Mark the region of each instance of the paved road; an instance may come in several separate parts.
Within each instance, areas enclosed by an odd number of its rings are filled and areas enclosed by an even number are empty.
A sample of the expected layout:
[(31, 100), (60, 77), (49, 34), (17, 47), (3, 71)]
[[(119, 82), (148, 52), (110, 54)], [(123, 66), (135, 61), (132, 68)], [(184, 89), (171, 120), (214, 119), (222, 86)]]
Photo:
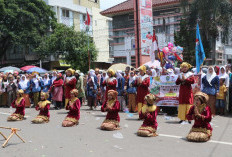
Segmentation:
[[(19, 133), (28, 142), (22, 143), (15, 135), (6, 148), (0, 148), (0, 156), (3, 157), (81, 157), (141, 157), (149, 156), (168, 157), (180, 157), (184, 156), (193, 157), (199, 156), (204, 157), (232, 157), (232, 117), (223, 117), (217, 116), (212, 120), (213, 132), (212, 141), (205, 143), (191, 143), (186, 141), (184, 137), (187, 135), (192, 125), (186, 124), (184, 125), (178, 124), (178, 119), (175, 117), (167, 117), (163, 115), (158, 115), (158, 124), (159, 122), (158, 132), (159, 136), (152, 138), (144, 138), (136, 136), (136, 132), (142, 122), (137, 120), (138, 115), (129, 115), (125, 113), (120, 113), (121, 121), (121, 130), (112, 132), (106, 131), (101, 131), (99, 127), (104, 119), (105, 115), (98, 110), (96, 111), (89, 111), (85, 105), (81, 110), (81, 116), (80, 123), (78, 126), (70, 128), (65, 128), (61, 127), (61, 122), (65, 117), (67, 112), (64, 110), (51, 110), (51, 118), (49, 124), (31, 124), (31, 120), (39, 113), (33, 109), (26, 109), (26, 116), (28, 116), (26, 120), (19, 122), (7, 122), (6, 119), (11, 110), (9, 109), (0, 108), (0, 126), (15, 127), (23, 129)], [(9, 130), (0, 130), (5, 134), (10, 134)], [(3, 144), (4, 140), (0, 136), (0, 144)]]

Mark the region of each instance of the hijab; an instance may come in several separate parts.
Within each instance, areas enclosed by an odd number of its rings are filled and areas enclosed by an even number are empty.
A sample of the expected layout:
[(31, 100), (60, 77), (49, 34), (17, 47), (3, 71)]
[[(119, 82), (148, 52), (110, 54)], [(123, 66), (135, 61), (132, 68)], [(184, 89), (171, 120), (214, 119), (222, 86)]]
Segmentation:
[[(26, 89), (27, 87), (28, 80), (27, 79), (25, 75), (22, 75), (20, 80), (19, 85), (20, 85), (22, 89)], [(25, 79), (26, 80), (23, 80), (23, 76)]]
[[(207, 71), (206, 78), (209, 84), (211, 85), (211, 82), (217, 75), (215, 72), (213, 67), (209, 67)], [(213, 72), (211, 73), (209, 72), (209, 68), (212, 68)]]

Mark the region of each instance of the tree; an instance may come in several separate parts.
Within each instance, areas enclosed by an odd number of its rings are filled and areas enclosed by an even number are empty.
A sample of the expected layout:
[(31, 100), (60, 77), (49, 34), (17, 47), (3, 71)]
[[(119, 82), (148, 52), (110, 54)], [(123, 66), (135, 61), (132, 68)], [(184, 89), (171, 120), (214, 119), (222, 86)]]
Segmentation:
[(34, 48), (38, 46), (41, 41), (42, 37), (47, 34), (48, 31), (55, 26), (56, 20), (54, 13), (48, 5), (42, 0), (0, 0), (0, 54), (0, 58), (2, 58), (10, 47), (19, 45), (23, 47), (27, 52), (30, 46)]
[(45, 57), (52, 54), (57, 55), (61, 54), (64, 55), (64, 59), (69, 63), (70, 63), (73, 68), (81, 70), (83, 72), (87, 72), (88, 70), (88, 39), (89, 41), (89, 50), (91, 58), (91, 62), (95, 61), (97, 56), (97, 51), (95, 46), (91, 37), (89, 36), (84, 32), (77, 32), (72, 28), (66, 26), (62, 24), (57, 24), (57, 25), (52, 34), (46, 37), (44, 37), (43, 41), (40, 45), (40, 46), (35, 50), (41, 54), (41, 56)]
[[(220, 31), (222, 35), (222, 42), (225, 43), (228, 41), (229, 32), (230, 24), (231, 24), (232, 10), (231, 2), (227, 0), (194, 0), (191, 4), (190, 10), (185, 15), (186, 23), (187, 21), (186, 26), (190, 32), (195, 32), (192, 30), (195, 30), (197, 21), (199, 21), (199, 25), (201, 30), (201, 35), (206, 54), (206, 56), (212, 58), (214, 62), (210, 64), (215, 64), (216, 39), (218, 38)], [(189, 5), (189, 1), (187, 0), (182, 0), (181, 3), (184, 11)], [(209, 55), (212, 54), (212, 56)]]

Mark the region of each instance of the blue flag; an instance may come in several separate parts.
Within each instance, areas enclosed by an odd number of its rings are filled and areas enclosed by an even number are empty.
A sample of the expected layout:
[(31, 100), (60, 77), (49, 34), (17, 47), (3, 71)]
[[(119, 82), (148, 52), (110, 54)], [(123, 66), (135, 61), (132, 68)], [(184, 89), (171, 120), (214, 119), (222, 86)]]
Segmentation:
[(196, 55), (196, 65), (197, 73), (201, 72), (200, 71), (200, 67), (203, 63), (206, 57), (205, 58), (205, 54), (203, 46), (201, 39), (199, 27), (198, 23), (197, 22), (196, 35), (196, 49), (195, 47), (196, 52), (195, 57)]

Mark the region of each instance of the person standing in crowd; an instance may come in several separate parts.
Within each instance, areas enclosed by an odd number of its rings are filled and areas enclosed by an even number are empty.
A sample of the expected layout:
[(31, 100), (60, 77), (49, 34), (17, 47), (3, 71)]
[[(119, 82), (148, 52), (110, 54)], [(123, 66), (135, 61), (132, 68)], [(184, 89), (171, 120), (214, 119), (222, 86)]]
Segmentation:
[(3, 97), (4, 89), (3, 80), (3, 76), (0, 72), (0, 107), (4, 106), (3, 105), (2, 103), (3, 101)]
[(103, 112), (107, 112), (106, 118), (103, 122), (100, 128), (102, 129), (100, 130), (109, 130), (107, 131), (119, 130), (119, 126), (120, 118), (118, 113), (120, 110), (120, 104), (118, 100), (117, 99), (117, 91), (113, 90), (109, 90), (107, 94), (107, 99), (103, 104), (101, 108), (102, 113)]
[(149, 88), (150, 90), (153, 85), (155, 81), (155, 77), (157, 76), (156, 71), (155, 69), (150, 69), (149, 73), (150, 79), (150, 84)]
[(217, 101), (216, 99), (216, 114), (219, 114), (224, 115), (225, 103), (225, 101), (227, 89), (224, 83), (225, 81), (225, 79), (224, 78), (220, 78), (220, 85), (219, 92), (216, 97)]
[(68, 103), (66, 107), (66, 110), (69, 110), (68, 114), (65, 119), (62, 123), (62, 126), (65, 127), (71, 127), (79, 124), (80, 114), (80, 109), (81, 105), (80, 104), (80, 100), (77, 98), (78, 94), (78, 90), (76, 89), (74, 89), (70, 91), (70, 101), (69, 99)]
[(80, 101), (82, 107), (83, 100), (85, 96), (84, 85), (83, 80), (83, 76), (80, 76), (80, 70), (76, 70), (75, 72), (75, 76), (77, 81), (76, 88), (78, 91), (78, 98)]
[(208, 100), (208, 95), (204, 93), (200, 92), (197, 92), (194, 97), (194, 104), (190, 109), (186, 117), (187, 117), (188, 120), (194, 120), (194, 124), (187, 137), (187, 140), (193, 142), (205, 142), (209, 140), (212, 135), (212, 128), (210, 124), (212, 118), (210, 106), (206, 105)]
[(208, 69), (206, 76), (205, 75), (202, 79), (202, 92), (207, 94), (209, 96), (208, 105), (210, 106), (212, 115), (215, 115), (216, 111), (215, 112), (216, 99), (216, 95), (218, 95), (219, 89), (219, 78), (216, 74), (213, 67), (211, 65)]
[[(225, 65), (224, 67), (223, 65), (220, 69), (219, 75), (219, 79), (222, 78), (226, 79), (225, 80), (225, 83), (224, 83), (227, 89), (227, 91), (229, 91), (229, 82), (230, 84), (229, 76), (226, 71)], [(225, 102), (225, 110), (227, 113), (229, 106), (229, 92), (227, 92), (224, 94), (226, 95), (225, 100), (226, 104)]]
[(130, 73), (130, 67), (128, 67), (130, 66), (126, 67), (125, 71), (125, 75), (124, 76), (125, 81), (124, 92), (125, 90), (124, 95), (124, 99), (126, 103), (126, 106), (128, 106), (128, 95), (126, 91), (128, 82), (129, 81)]
[(51, 82), (53, 82), (49, 79), (48, 74), (47, 72), (44, 76), (44, 77), (41, 81), (42, 92), (46, 92), (44, 93), (48, 92), (49, 88), (50, 90)]
[(23, 97), (23, 92), (24, 94), (23, 90), (18, 90), (16, 95), (16, 99), (11, 103), (13, 104), (11, 104), (13, 108), (16, 108), (16, 111), (11, 115), (7, 118), (7, 121), (20, 121), (24, 119), (25, 111), (25, 99)]
[(76, 87), (76, 81), (77, 81), (75, 76), (74, 75), (75, 71), (73, 69), (69, 68), (70, 69), (66, 70), (66, 76), (64, 84), (65, 90), (65, 109), (67, 105), (70, 98), (70, 94), (71, 90), (75, 89)]
[[(176, 85), (180, 85), (179, 96), (179, 101), (178, 114), (178, 118), (180, 119), (179, 123), (181, 123), (186, 120), (187, 120), (186, 116), (189, 110), (193, 103), (193, 95), (192, 86), (190, 85), (194, 84), (194, 76), (192, 72), (190, 72), (190, 71), (192, 67), (189, 63), (185, 62), (183, 62), (180, 66), (182, 73), (181, 73), (176, 81)], [(189, 123), (191, 123), (190, 120)]]
[(38, 112), (38, 110), (40, 111), (36, 118), (32, 120), (32, 123), (40, 124), (43, 123), (48, 123), (49, 121), (50, 116), (50, 112), (49, 111), (51, 102), (47, 100), (49, 96), (49, 94), (44, 92), (41, 92), (41, 100), (35, 108)]
[(58, 72), (54, 71), (53, 70), (51, 79), (51, 83), (52, 85), (54, 81), (55, 81), (57, 77), (57, 73)]
[(32, 91), (33, 95), (33, 99), (34, 105), (31, 107), (36, 107), (38, 105), (39, 97), (41, 89), (41, 83), (39, 77), (37, 73), (33, 73), (32, 75), (32, 79), (30, 84), (31, 84)]
[(14, 81), (14, 79), (13, 75), (10, 74), (8, 77), (8, 80), (9, 84), (7, 85), (7, 89), (8, 97), (7, 95), (8, 101), (7, 99), (8, 105), (9, 108), (11, 106), (11, 102), (15, 99), (16, 95), (16, 89), (17, 87)]
[(19, 72), (18, 71), (14, 71), (13, 74), (14, 79), (16, 79), (19, 74)]
[(127, 86), (127, 90), (128, 102), (128, 106), (129, 112), (137, 112), (137, 108), (136, 97), (136, 87), (134, 87), (134, 83), (136, 78), (134, 75), (134, 73), (132, 70), (130, 73), (129, 81), (128, 79)]
[(153, 94), (149, 94), (145, 96), (146, 105), (143, 106), (141, 112), (139, 113), (140, 119), (144, 119), (144, 121), (142, 125), (139, 129), (137, 133), (138, 136), (147, 137), (152, 137), (159, 136), (156, 133), (158, 125), (157, 120), (157, 111), (155, 103), (156, 98)]
[(21, 79), (22, 78), (18, 75), (14, 81), (16, 86), (16, 90), (15, 90), (16, 92), (19, 88), (19, 83)]
[(49, 90), (49, 92), (50, 92), (52, 96), (52, 100), (54, 101), (55, 109), (59, 109), (61, 108), (61, 104), (63, 99), (63, 83), (62, 74), (60, 73), (58, 73), (55, 80), (53, 82)]
[(104, 86), (106, 86), (105, 99), (106, 102), (107, 100), (107, 98), (108, 94), (107, 94), (109, 90), (115, 90), (116, 92), (117, 79), (115, 77), (115, 71), (111, 69), (110, 68), (107, 72), (108, 77), (105, 81), (104, 80), (102, 84), (104, 88)]
[(96, 68), (95, 71), (95, 76), (97, 80), (97, 90), (95, 102), (96, 106), (99, 104), (101, 105), (101, 91), (100, 86), (101, 76), (99, 68)]
[(117, 84), (116, 86), (118, 94), (118, 98), (117, 98), (121, 106), (120, 108), (122, 112), (124, 109), (125, 111), (126, 105), (124, 97), (124, 92), (125, 80), (123, 76), (121, 75), (122, 71), (121, 70), (117, 70), (116, 74), (117, 80)]
[(140, 75), (138, 76), (137, 77), (134, 84), (134, 87), (137, 87), (137, 98), (138, 108), (138, 112), (139, 114), (144, 104), (145, 98), (146, 95), (149, 94), (150, 79), (148, 75), (146, 75), (146, 66), (142, 65), (141, 67), (140, 65), (139, 71)]
[(87, 97), (88, 105), (90, 108), (90, 110), (92, 110), (94, 106), (96, 109), (96, 99), (97, 87), (97, 83), (95, 78), (95, 74), (94, 70), (90, 70), (88, 75), (87, 84)]
[(4, 76), (3, 74), (3, 81), (2, 79), (3, 86), (2, 84), (3, 88), (2, 86), (3, 91), (2, 98), (2, 104), (4, 107), (8, 107), (8, 96), (7, 87), (9, 83), (7, 77), (6, 73)]
[(107, 87), (103, 86), (103, 82), (106, 81), (107, 77), (108, 79), (107, 73), (108, 72), (104, 71), (103, 70), (100, 83), (101, 91), (101, 102), (104, 103), (105, 101), (105, 96), (106, 88)]
[(23, 90), (24, 92), (23, 96), (25, 100), (25, 105), (26, 107), (30, 107), (31, 105), (29, 95), (30, 91), (31, 93), (30, 86), (30, 81), (25, 77), (27, 76), (23, 75), (21, 76), (21, 80), (20, 80), (18, 88)]

